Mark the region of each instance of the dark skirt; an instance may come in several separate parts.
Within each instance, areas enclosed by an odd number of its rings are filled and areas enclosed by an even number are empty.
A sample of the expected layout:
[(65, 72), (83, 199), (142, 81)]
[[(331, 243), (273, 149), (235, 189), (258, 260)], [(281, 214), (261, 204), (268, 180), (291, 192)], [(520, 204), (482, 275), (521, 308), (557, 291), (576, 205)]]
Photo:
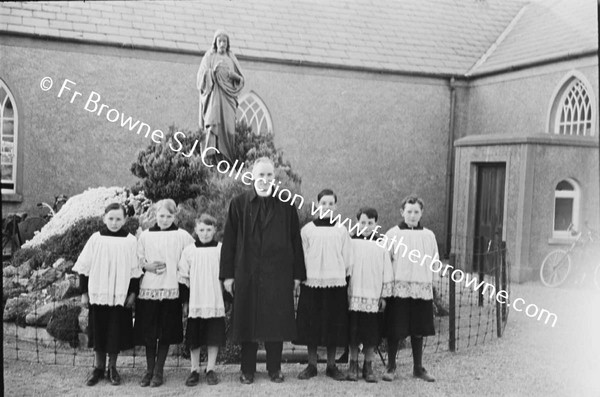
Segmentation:
[(362, 344), (369, 347), (379, 345), (381, 339), (380, 330), (380, 319), (381, 317), (379, 313), (374, 313), (350, 311), (349, 314), (349, 344), (355, 346)]
[(347, 287), (315, 288), (301, 285), (301, 291), (298, 303), (297, 317), (296, 321), (297, 325), (298, 338), (294, 343), (300, 345), (332, 346), (345, 347), (348, 343), (348, 306)]
[(203, 346), (224, 346), (226, 341), (226, 335), (225, 317), (218, 317), (216, 318), (188, 318), (186, 327), (185, 340), (186, 346), (190, 349), (194, 349)]
[(134, 330), (135, 345), (154, 345), (158, 340), (160, 344), (177, 344), (183, 342), (182, 307), (179, 299), (147, 300), (139, 298), (136, 302), (136, 306)]
[(89, 308), (88, 337), (88, 347), (100, 352), (111, 353), (117, 353), (129, 349), (133, 347), (133, 331), (132, 310), (121, 306), (96, 305), (92, 304)]
[(420, 299), (394, 297), (388, 299), (385, 312), (385, 336), (390, 339), (401, 340), (409, 336), (428, 336), (435, 335), (433, 307), (433, 301)]

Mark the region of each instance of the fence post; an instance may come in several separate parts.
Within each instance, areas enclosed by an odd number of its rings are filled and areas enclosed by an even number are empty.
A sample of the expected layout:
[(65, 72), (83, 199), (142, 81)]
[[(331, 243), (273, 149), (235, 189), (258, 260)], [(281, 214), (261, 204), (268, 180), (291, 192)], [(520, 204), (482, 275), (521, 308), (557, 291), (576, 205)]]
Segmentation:
[[(501, 278), (502, 290), (509, 292), (508, 291), (508, 272), (507, 265), (506, 242), (502, 240), (501, 245)], [(502, 305), (502, 318), (504, 324), (507, 320), (508, 308), (508, 303), (505, 299), (505, 301)]]
[[(501, 255), (502, 250), (498, 250), (494, 255), (494, 276), (495, 280), (496, 294), (502, 289), (501, 280), (501, 270), (500, 268), (502, 263), (501, 259), (502, 253)], [(502, 307), (496, 296), (491, 297), (495, 300), (496, 312), (497, 334), (498, 338), (502, 337)]]
[[(449, 276), (449, 340), (449, 349), (452, 353), (456, 351), (456, 326), (455, 322), (456, 318), (455, 284), (454, 280)], [(449, 257), (449, 263), (454, 269), (456, 262), (456, 254), (452, 253)]]

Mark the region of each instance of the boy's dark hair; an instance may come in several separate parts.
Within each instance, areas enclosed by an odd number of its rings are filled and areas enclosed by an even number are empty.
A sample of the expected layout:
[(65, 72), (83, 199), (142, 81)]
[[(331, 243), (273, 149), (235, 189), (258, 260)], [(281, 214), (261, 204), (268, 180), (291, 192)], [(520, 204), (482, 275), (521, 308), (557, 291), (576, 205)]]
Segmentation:
[(327, 196), (333, 196), (336, 203), (337, 203), (337, 195), (330, 189), (323, 189), (317, 196), (317, 200), (320, 201), (322, 197)]
[(402, 200), (400, 209), (404, 211), (406, 204), (414, 204), (418, 203), (422, 211), (423, 211), (424, 207), (424, 202), (421, 198), (414, 194), (413, 194), (406, 197)]
[(104, 214), (106, 214), (111, 211), (114, 210), (120, 210), (123, 212), (124, 218), (126, 218), (128, 214), (128, 211), (122, 204), (115, 202), (108, 205), (105, 208)]
[(217, 219), (212, 216), (206, 213), (203, 213), (195, 220), (196, 224), (201, 223), (203, 223), (210, 226), (214, 226), (216, 229), (217, 223)]
[(358, 211), (356, 216), (358, 221), (359, 218), (360, 220), (361, 215), (364, 214), (366, 215), (368, 219), (375, 219), (375, 221), (378, 221), (378, 215), (377, 210), (371, 207), (361, 207)]

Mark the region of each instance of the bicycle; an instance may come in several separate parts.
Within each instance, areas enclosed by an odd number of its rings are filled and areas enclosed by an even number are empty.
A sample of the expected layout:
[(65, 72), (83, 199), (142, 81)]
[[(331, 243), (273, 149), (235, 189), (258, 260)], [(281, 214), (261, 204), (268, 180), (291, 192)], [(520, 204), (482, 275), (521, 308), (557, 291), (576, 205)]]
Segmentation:
[[(557, 287), (565, 282), (571, 270), (572, 262), (571, 256), (577, 247), (581, 248), (580, 252), (585, 252), (586, 248), (591, 245), (597, 247), (600, 242), (600, 235), (586, 224), (585, 226), (587, 230), (584, 234), (573, 229), (572, 223), (567, 230), (573, 235), (577, 237), (567, 250), (561, 249), (554, 250), (547, 255), (542, 262), (540, 269), (540, 279), (543, 284), (548, 287)], [(597, 255), (594, 259), (596, 262), (593, 277), (593, 281), (596, 288), (600, 290), (600, 261)]]

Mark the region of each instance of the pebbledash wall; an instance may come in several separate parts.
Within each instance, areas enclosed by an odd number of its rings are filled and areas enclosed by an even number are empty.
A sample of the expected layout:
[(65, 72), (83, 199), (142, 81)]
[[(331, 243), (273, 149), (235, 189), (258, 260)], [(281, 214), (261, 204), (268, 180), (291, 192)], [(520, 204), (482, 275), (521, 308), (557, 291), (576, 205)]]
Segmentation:
[[(307, 201), (315, 200), (318, 191), (328, 186), (339, 194), (339, 207), (343, 215), (352, 218), (360, 205), (376, 206), (384, 230), (400, 221), (398, 204), (405, 195), (415, 192), (424, 198), (427, 206), (423, 222), (436, 233), (443, 251), (450, 105), (449, 83), (445, 79), (266, 63), (240, 59), (247, 82), (244, 92), (254, 91), (267, 105), (272, 118), (276, 145), (282, 148), (295, 169), (303, 178), (302, 193)], [(62, 193), (72, 196), (89, 187), (133, 184), (135, 180), (129, 169), (137, 151), (152, 142), (146, 139), (84, 109), (85, 100), (93, 90), (101, 95), (101, 102), (156, 129), (166, 130), (173, 123), (183, 130), (197, 130), (198, 94), (195, 84), (200, 57), (182, 54), (126, 49), (105, 46), (4, 36), (0, 46), (2, 78), (14, 96), (19, 113), (18, 186), (22, 201), (2, 201), (2, 211), (36, 211), (35, 204)], [(57, 95), (64, 78), (75, 82), (71, 92), (59, 99)], [(53, 77), (54, 87), (46, 93), (40, 89), (40, 80), (46, 76)], [(75, 89), (83, 95), (70, 104), (71, 94)]]
[[(586, 220), (597, 231), (600, 227), (600, 209), (598, 98), (598, 57), (594, 56), (566, 62), (559, 62), (519, 71), (477, 79), (470, 83), (467, 114), (458, 120), (457, 135), (463, 137), (455, 142), (456, 153), (453, 208), (452, 251), (464, 259), (464, 267), (470, 270), (472, 263), (476, 175), (476, 164), (492, 162), (506, 162), (505, 200), (503, 238), (507, 242), (512, 264), (512, 279), (519, 282), (538, 279), (539, 267), (545, 255), (553, 249), (570, 244), (571, 240), (553, 238), (554, 195), (558, 182), (568, 179), (574, 180), (581, 188), (579, 219), (581, 227)], [(585, 80), (595, 105), (596, 118), (592, 137), (555, 135), (549, 128), (550, 109), (559, 88), (571, 75)]]

